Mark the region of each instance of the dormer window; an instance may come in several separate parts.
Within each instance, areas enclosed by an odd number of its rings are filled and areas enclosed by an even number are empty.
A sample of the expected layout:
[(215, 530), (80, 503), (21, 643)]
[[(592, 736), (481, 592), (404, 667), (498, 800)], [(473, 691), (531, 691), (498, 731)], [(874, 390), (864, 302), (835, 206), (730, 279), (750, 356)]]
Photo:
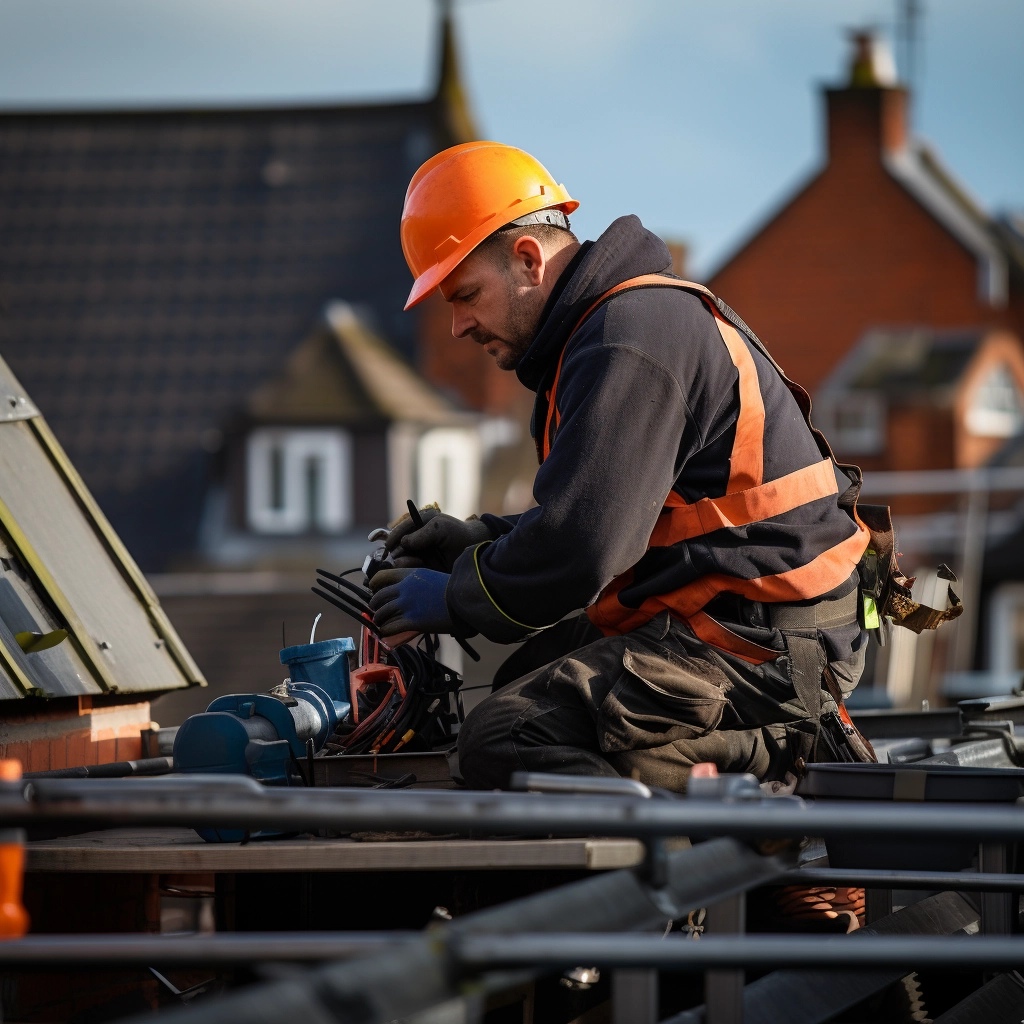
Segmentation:
[(1024, 398), (1009, 366), (1004, 362), (991, 369), (972, 395), (966, 414), (966, 427), (971, 434), (983, 437), (1006, 438), (1017, 435), (1024, 427)]
[(249, 527), (256, 532), (269, 534), (342, 533), (352, 525), (353, 515), (351, 436), (344, 431), (337, 429), (261, 428), (250, 433), (247, 444), (247, 518)]
[(480, 441), (478, 433), (473, 430), (440, 427), (429, 430), (419, 439), (417, 457), (418, 492), (417, 497), (421, 506), (435, 501), (445, 513), (464, 519), (477, 512), (480, 488)]
[(871, 455), (882, 453), (885, 446), (886, 411), (883, 396), (874, 391), (850, 391), (844, 393), (821, 395), (816, 402), (813, 413), (815, 424), (825, 435), (836, 454)]

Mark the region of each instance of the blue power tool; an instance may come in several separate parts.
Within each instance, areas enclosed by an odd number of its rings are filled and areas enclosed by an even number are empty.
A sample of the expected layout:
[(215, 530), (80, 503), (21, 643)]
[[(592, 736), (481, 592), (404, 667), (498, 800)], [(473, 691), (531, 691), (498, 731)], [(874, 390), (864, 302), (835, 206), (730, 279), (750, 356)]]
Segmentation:
[[(281, 662), (290, 668), (290, 678), (267, 693), (226, 695), (213, 701), (205, 712), (189, 717), (178, 730), (173, 749), (174, 771), (185, 773), (221, 773), (246, 774), (269, 786), (306, 786), (299, 762), (320, 750), (350, 710), (349, 653), (356, 650), (352, 638), (339, 638), (284, 648), (280, 653)], [(245, 834), (238, 830), (203, 829), (198, 832), (207, 841), (239, 842)]]

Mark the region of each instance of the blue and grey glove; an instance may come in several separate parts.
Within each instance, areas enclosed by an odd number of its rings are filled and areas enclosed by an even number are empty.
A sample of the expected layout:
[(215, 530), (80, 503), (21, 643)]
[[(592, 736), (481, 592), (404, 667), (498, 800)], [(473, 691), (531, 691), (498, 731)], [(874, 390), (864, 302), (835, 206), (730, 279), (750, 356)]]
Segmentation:
[(385, 637), (409, 632), (422, 633), (452, 633), (454, 626), (445, 601), (445, 592), (450, 578), (449, 574), (422, 568), (398, 568), (380, 570), (368, 581), (372, 594), (369, 604), (374, 613), (374, 621)]

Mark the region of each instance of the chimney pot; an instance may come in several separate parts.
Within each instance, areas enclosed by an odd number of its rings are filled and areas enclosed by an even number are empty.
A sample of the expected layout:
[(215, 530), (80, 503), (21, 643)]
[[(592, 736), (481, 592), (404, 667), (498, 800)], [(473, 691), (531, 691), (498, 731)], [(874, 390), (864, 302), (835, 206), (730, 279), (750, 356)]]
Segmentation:
[(871, 29), (854, 30), (850, 36), (853, 46), (850, 63), (849, 86), (853, 88), (874, 88), (881, 87), (890, 88), (897, 85), (896, 68), (892, 53), (883, 37)]
[(830, 162), (845, 161), (866, 161), (877, 164), (885, 152), (897, 152), (905, 146), (908, 135), (908, 92), (896, 84), (895, 66), (890, 51), (882, 39), (873, 31), (864, 30), (851, 33), (852, 49), (848, 83), (845, 87), (826, 90), (828, 151)]

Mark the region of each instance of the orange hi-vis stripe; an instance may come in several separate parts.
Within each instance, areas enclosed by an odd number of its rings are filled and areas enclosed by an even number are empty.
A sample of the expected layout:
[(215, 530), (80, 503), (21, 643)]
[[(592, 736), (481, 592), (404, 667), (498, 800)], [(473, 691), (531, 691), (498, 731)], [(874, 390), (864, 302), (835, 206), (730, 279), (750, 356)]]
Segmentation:
[(731, 493), (721, 498), (703, 498), (693, 504), (687, 503), (674, 491), (670, 493), (650, 541), (650, 546), (667, 546), (724, 528), (744, 526), (785, 513), (817, 499), (839, 493), (831, 461), (826, 459), (768, 483)]
[[(582, 324), (601, 304), (623, 291), (648, 287), (675, 287), (698, 293), (712, 314), (739, 377), (739, 410), (725, 496), (688, 503), (676, 492), (670, 490), (647, 547), (666, 547), (724, 528), (743, 526), (768, 519), (839, 492), (831, 459), (825, 459), (773, 481), (763, 483), (764, 408), (756, 366), (747, 345), (737, 329), (722, 317), (711, 293), (704, 286), (658, 275), (643, 275), (623, 282), (604, 293), (586, 310), (570, 334), (560, 356), (550, 390), (541, 451), (546, 460), (561, 419), (557, 404), (557, 390), (566, 348)], [(745, 640), (701, 611), (718, 594), (728, 592), (761, 602), (790, 602), (820, 597), (847, 580), (869, 543), (869, 530), (857, 517), (857, 532), (804, 565), (782, 573), (748, 580), (723, 574), (710, 574), (674, 591), (646, 599), (637, 609), (621, 604), (617, 594), (633, 581), (632, 569), (613, 580), (588, 612), (589, 619), (608, 636), (639, 628), (665, 609), (686, 622), (702, 641), (757, 665), (780, 654)]]

